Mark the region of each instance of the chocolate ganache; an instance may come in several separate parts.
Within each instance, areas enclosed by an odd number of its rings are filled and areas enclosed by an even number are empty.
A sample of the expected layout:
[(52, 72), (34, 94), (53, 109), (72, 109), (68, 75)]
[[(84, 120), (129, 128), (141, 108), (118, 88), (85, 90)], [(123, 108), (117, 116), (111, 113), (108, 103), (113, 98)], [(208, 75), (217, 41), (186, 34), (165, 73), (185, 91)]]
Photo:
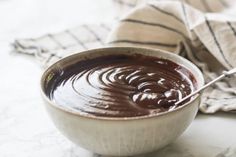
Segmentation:
[(174, 103), (190, 93), (195, 89), (196, 81), (190, 71), (183, 67), (169, 60), (153, 57), (141, 55), (111, 55), (107, 56), (103, 56), (78, 62), (65, 68), (60, 72), (55, 73), (51, 80), (47, 83), (46, 92), (49, 98), (58, 105), (63, 106), (76, 111), (82, 114), (86, 114), (103, 117), (132, 117), (148, 115), (170, 110)]

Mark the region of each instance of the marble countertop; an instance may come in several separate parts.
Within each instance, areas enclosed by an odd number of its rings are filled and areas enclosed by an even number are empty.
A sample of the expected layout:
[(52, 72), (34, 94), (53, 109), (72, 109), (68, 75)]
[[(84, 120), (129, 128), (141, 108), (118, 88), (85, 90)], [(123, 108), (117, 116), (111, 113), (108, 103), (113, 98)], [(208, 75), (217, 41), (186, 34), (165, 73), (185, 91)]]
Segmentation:
[[(0, 0), (0, 17), (1, 21), (0, 26), (0, 99), (0, 157), (88, 157), (99, 156), (74, 145), (63, 136), (60, 133), (53, 125), (47, 114), (42, 101), (39, 90), (39, 80), (43, 70), (34, 58), (30, 56), (12, 53), (8, 44), (17, 38), (35, 37), (48, 32), (55, 32), (84, 23), (109, 22), (117, 12), (111, 9), (112, 4), (110, 0), (97, 1), (87, 0), (59, 0), (61, 1), (53, 0)], [(196, 118), (189, 128), (173, 143), (159, 151), (141, 156), (158, 157), (236, 157), (236, 118), (235, 114), (218, 113), (213, 115), (198, 114)]]

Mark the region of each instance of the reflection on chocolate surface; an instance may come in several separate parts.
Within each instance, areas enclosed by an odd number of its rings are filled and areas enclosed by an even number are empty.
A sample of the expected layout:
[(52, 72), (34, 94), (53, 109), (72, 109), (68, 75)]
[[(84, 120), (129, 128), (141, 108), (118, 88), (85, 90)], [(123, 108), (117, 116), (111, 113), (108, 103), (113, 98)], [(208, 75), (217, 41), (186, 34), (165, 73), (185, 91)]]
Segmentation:
[(67, 67), (60, 72), (55, 73), (48, 83), (45, 90), (49, 98), (58, 105), (72, 109), (82, 114), (86, 114), (103, 117), (131, 117), (155, 114), (160, 112), (167, 111), (179, 100), (193, 91), (195, 87), (195, 80), (192, 74), (185, 68), (171, 61), (164, 59), (151, 57), (140, 55), (128, 56), (130, 55), (110, 55), (82, 61)]

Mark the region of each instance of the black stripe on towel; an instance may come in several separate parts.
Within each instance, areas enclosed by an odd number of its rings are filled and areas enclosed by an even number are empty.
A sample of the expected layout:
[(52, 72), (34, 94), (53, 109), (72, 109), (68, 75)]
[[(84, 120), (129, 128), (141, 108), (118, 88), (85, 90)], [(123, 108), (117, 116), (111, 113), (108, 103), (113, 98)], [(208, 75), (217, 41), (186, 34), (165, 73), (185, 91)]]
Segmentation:
[(125, 20), (121, 20), (121, 22), (127, 22), (141, 24), (151, 26), (155, 26), (160, 27), (167, 30), (177, 33), (185, 38), (189, 39), (186, 35), (178, 30), (175, 29), (161, 24), (148, 22), (139, 20), (131, 19), (123, 19)]
[(101, 27), (105, 29), (107, 31), (111, 31), (111, 29), (107, 26), (105, 24), (101, 24)]
[(55, 35), (49, 34), (47, 35), (53, 42), (54, 40), (54, 44), (55, 42), (61, 49), (65, 49), (67, 48), (63, 46), (54, 36)]
[(207, 100), (210, 99), (216, 100), (220, 100), (224, 99), (225, 100), (229, 100), (236, 99), (236, 97), (234, 97), (222, 98), (208, 97), (207, 96)]
[(123, 0), (114, 0), (114, 2), (119, 3), (117, 4), (124, 5), (130, 7), (135, 7), (137, 5), (135, 4), (128, 3)]
[(97, 41), (99, 41), (103, 46), (104, 44), (103, 42), (96, 32), (91, 29), (88, 25), (83, 25), (83, 27), (95, 37)]
[(17, 40), (14, 41), (15, 44), (13, 45), (18, 46), (22, 49), (28, 49)]
[(162, 13), (172, 17), (176, 19), (178, 21), (184, 24), (184, 23), (180, 18), (173, 14), (162, 9), (161, 9), (158, 7), (152, 4), (148, 4), (149, 6)]
[(219, 50), (219, 51), (227, 64), (231, 67), (234, 67), (228, 62), (229, 61), (225, 58), (224, 53), (221, 47), (219, 42), (218, 41), (212, 28), (206, 16), (205, 15), (206, 24), (215, 42)]
[[(164, 10), (159, 8), (156, 6), (152, 4), (148, 4), (148, 5), (158, 11), (159, 11), (164, 14), (170, 16), (174, 18), (181, 23), (185, 25), (185, 24), (180, 18), (173, 14)], [(183, 13), (184, 11), (185, 21), (187, 19), (186, 15), (185, 8), (182, 9), (184, 10)], [(197, 41), (198, 39), (198, 37), (194, 38), (196, 39), (191, 39), (191, 41)], [(183, 4), (182, 2), (182, 7), (184, 7)], [(194, 30), (190, 30), (191, 32)], [(188, 26), (188, 21), (187, 24)]]
[(126, 43), (133, 44), (148, 45), (159, 46), (166, 47), (170, 47), (174, 48), (178, 45), (174, 44), (162, 43), (158, 42), (146, 41), (137, 41), (122, 39), (124, 40), (120, 39), (122, 40), (116, 40), (109, 42), (110, 44), (117, 43)]
[(235, 37), (236, 37), (236, 30), (235, 29), (229, 21), (227, 23), (230, 28), (233, 32)]
[(70, 36), (72, 37), (70, 38), (72, 38), (80, 45), (85, 49), (89, 49), (84, 45), (84, 43), (80, 41), (76, 35), (71, 31), (69, 30), (64, 31)]
[(52, 53), (50, 53), (50, 56), (46, 59), (45, 63), (46, 65), (49, 61), (50, 63), (50, 60), (54, 57), (58, 57), (56, 58), (61, 59), (63, 57), (56, 55), (58, 54)]

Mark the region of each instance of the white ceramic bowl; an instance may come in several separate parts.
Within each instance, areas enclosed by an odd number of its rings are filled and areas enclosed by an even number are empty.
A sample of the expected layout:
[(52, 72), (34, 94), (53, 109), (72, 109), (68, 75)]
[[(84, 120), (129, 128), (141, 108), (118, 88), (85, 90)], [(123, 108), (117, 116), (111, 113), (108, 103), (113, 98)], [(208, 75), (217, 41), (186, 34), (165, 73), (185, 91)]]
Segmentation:
[(197, 88), (203, 86), (204, 82), (203, 76), (199, 69), (193, 64), (187, 60), (177, 55), (163, 51), (140, 48), (122, 47), (114, 47), (110, 48), (104, 48), (91, 50), (84, 52), (75, 54), (65, 58), (57, 62), (48, 68), (44, 73), (41, 79), (41, 88), (43, 97), (46, 103), (46, 107), (53, 121), (58, 129), (70, 140), (80, 146), (93, 152), (104, 155), (121, 156), (128, 156), (146, 153), (157, 150), (174, 141), (179, 136), (180, 136), (193, 120), (197, 112), (200, 101), (200, 96), (195, 96), (192, 100), (172, 111), (159, 113), (160, 114), (149, 116), (134, 117), (124, 118), (116, 118), (96, 117), (81, 115), (75, 111), (71, 111), (52, 102), (45, 94), (45, 88), (47, 85), (47, 81), (52, 78), (55, 72), (62, 71), (64, 67), (84, 59), (97, 57), (102, 55), (115, 54), (140, 54), (162, 58), (165, 58), (185, 67), (191, 71), (197, 82)]

